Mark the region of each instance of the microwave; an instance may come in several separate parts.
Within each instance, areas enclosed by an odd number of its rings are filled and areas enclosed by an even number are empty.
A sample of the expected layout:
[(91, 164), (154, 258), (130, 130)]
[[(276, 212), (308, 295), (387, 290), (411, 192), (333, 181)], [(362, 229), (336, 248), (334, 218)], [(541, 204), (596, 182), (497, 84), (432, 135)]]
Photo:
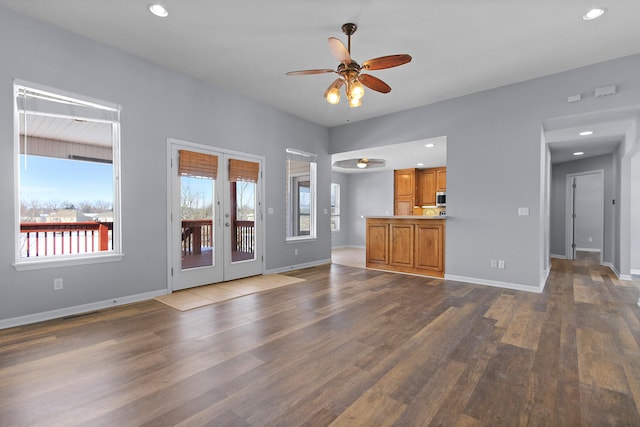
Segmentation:
[(446, 205), (446, 192), (436, 192), (436, 206), (441, 207), (445, 207)]

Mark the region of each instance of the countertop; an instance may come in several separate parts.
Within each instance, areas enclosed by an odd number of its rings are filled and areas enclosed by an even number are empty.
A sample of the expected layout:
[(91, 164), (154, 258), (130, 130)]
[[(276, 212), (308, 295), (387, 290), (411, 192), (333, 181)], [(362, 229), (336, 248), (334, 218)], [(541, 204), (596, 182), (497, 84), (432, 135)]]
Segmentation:
[(419, 215), (409, 216), (411, 215), (406, 216), (402, 216), (386, 215), (388, 216), (381, 215), (368, 216), (365, 218), (380, 219), (404, 219), (423, 220), (421, 219), (428, 220), (444, 220), (448, 217), (444, 216), (427, 216)]

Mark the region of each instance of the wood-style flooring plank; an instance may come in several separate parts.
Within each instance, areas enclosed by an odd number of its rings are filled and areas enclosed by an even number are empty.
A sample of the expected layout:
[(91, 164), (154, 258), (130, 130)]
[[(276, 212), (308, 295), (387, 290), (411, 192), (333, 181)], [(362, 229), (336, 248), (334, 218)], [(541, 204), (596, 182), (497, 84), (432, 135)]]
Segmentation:
[(269, 426), (502, 426), (571, 426), (640, 425), (640, 313), (638, 288), (616, 278), (610, 270), (587, 258), (574, 261), (554, 260), (545, 291), (540, 294), (365, 269), (342, 265), (325, 265), (286, 273), (305, 280), (295, 286), (283, 287), (184, 312), (150, 301), (0, 331), (0, 426)]

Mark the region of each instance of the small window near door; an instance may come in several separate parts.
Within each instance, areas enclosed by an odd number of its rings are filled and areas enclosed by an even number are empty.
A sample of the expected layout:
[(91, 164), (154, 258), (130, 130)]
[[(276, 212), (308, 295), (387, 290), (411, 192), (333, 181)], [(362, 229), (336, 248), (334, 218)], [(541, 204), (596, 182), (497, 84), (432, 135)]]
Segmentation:
[(331, 231), (340, 231), (340, 184), (336, 183), (332, 183), (331, 186)]
[(312, 154), (300, 152), (296, 150), (287, 149), (286, 170), (286, 208), (287, 240), (296, 240), (316, 237), (316, 156)]
[(28, 85), (14, 84), (15, 98), (16, 129), (15, 156), (17, 171), (17, 196), (20, 221), (16, 228), (16, 268), (25, 268), (43, 261), (50, 265), (52, 260), (97, 259), (120, 253), (119, 190), (119, 107), (80, 96)]

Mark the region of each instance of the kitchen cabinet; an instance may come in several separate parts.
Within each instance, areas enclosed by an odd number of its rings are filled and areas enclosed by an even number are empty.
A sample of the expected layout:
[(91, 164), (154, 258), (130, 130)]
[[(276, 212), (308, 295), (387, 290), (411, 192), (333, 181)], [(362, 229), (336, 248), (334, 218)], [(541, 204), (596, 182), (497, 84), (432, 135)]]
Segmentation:
[(436, 185), (437, 177), (436, 170), (432, 169), (421, 169), (419, 172), (419, 180), (418, 191), (417, 206), (435, 206), (436, 202)]
[(436, 190), (434, 191), (441, 192), (446, 192), (446, 167), (440, 167), (442, 168), (437, 168), (435, 169), (436, 175)]
[(416, 168), (396, 170), (394, 172), (394, 215), (400, 216), (413, 215), (415, 206), (436, 206), (436, 192), (446, 191), (446, 167), (439, 167), (437, 168), (415, 169)]
[(416, 205), (416, 195), (417, 191), (416, 178), (416, 169), (412, 168), (410, 169), (394, 170), (394, 215), (412, 215), (414, 206)]
[(370, 268), (444, 278), (444, 266), (445, 219), (433, 219), (425, 217), (408, 218), (388, 217), (368, 217), (367, 222), (366, 253), (366, 266)]

